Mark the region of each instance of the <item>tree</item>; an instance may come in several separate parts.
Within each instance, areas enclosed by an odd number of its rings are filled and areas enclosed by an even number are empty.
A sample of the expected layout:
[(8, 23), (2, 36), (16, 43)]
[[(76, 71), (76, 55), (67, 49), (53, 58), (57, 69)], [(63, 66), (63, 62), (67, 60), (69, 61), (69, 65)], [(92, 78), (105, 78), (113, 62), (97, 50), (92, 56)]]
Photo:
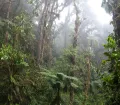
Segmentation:
[(10, 45), (6, 46), (3, 45), (1, 49), (0, 50), (0, 76), (1, 74), (0, 81), (1, 81), (0, 86), (0, 91), (1, 89), (0, 95), (1, 93), (0, 98), (0, 102), (1, 102), (0, 104), (6, 104), (11, 105), (22, 104), (26, 105), (29, 104), (30, 100), (30, 97), (25, 94), (25, 92), (24, 88), (26, 84), (24, 84), (25, 81), (29, 83), (27, 84), (32, 84), (32, 81), (30, 80), (25, 80), (24, 74), (23, 74), (25, 71), (26, 67), (30, 66), (23, 60), (26, 58), (26, 55), (22, 53), (19, 50), (19, 52), (11, 46)]
[(117, 43), (118, 47), (120, 47), (120, 17), (119, 19), (120, 15), (120, 10), (119, 12), (120, 6), (120, 1), (118, 0), (110, 0), (106, 1), (108, 0), (103, 0), (102, 6), (106, 9), (107, 12), (112, 13), (113, 17), (113, 22), (112, 23), (114, 27), (114, 32), (115, 36), (114, 34), (115, 38), (115, 39)]
[(59, 2), (55, 0), (46, 0), (41, 4), (45, 7), (39, 12), (41, 12), (40, 15), (39, 26), (38, 30), (39, 34), (38, 47), (38, 52), (37, 56), (38, 60), (37, 58), (38, 63), (42, 64), (50, 62), (49, 63), (50, 65), (52, 58), (52, 40), (53, 40), (52, 36), (51, 32), (52, 34), (52, 28), (54, 24), (55, 19), (58, 18), (59, 18), (60, 12), (64, 9), (66, 5), (66, 0), (65, 3), (61, 5), (62, 4), (57, 3)]
[[(77, 0), (74, 0), (74, 6), (76, 13), (75, 27), (74, 30), (75, 31), (73, 37), (73, 49), (76, 49), (77, 47), (78, 34), (79, 30), (80, 23), (79, 16), (79, 12), (80, 12), (77, 6), (76, 1)], [(74, 76), (74, 72), (76, 63), (76, 56), (75, 55), (71, 55), (70, 60), (71, 58), (71, 62), (73, 66), (73, 71), (71, 71), (70, 75), (73, 76)], [(70, 88), (70, 105), (73, 105), (74, 99), (74, 90), (71, 86)]]
[(55, 97), (52, 101), (50, 105), (60, 105), (62, 99), (61, 95), (62, 89), (64, 93), (64, 89), (65, 90), (67, 91), (67, 90), (71, 91), (72, 90), (68, 89), (70, 87), (71, 89), (71, 87), (75, 89), (79, 87), (74, 83), (74, 81), (78, 81), (78, 79), (74, 77), (65, 75), (66, 74), (61, 73), (53, 74), (49, 71), (45, 71), (47, 72), (41, 72), (41, 74), (46, 76), (48, 80), (48, 81), (53, 88), (54, 91), (56, 91), (56, 93)]
[(119, 59), (120, 53), (119, 55), (120, 41), (120, 20), (119, 15), (120, 17), (120, 10), (119, 12), (120, 6), (120, 1), (118, 0), (110, 0), (108, 1), (104, 0), (102, 4), (102, 6), (106, 8), (109, 12), (113, 14), (113, 21), (112, 23), (114, 27), (114, 33), (109, 36), (107, 40), (109, 42), (104, 46), (107, 50), (108, 48), (108, 52), (105, 52), (105, 54), (108, 58), (109, 59), (104, 62), (109, 62), (110, 67), (108, 68), (108, 72), (103, 78), (103, 84), (105, 88), (105, 89), (107, 92), (105, 95), (105, 97), (108, 97), (109, 96), (108, 100), (106, 100), (106, 105), (118, 105), (120, 102), (120, 94), (119, 96), (120, 92), (119, 87), (120, 85), (118, 81), (119, 81), (119, 72), (120, 74), (119, 67)]

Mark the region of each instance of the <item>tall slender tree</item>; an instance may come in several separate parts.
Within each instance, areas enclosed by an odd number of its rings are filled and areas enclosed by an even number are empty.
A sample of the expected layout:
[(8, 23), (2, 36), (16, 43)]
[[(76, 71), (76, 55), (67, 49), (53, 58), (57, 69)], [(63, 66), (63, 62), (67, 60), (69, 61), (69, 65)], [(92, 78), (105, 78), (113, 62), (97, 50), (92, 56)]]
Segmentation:
[(39, 32), (40, 36), (39, 34), (38, 47), (38, 52), (37, 56), (38, 55), (37, 59), (38, 63), (43, 64), (44, 62), (48, 63), (49, 62), (50, 64), (52, 57), (52, 36), (51, 32), (52, 34), (52, 29), (54, 22), (56, 18), (59, 18), (59, 15), (62, 10), (63, 10), (66, 5), (64, 4), (61, 6), (58, 1), (59, 0), (44, 0), (41, 5), (44, 7), (39, 11), (41, 12), (39, 24)]
[[(79, 14), (80, 12), (76, 3), (76, 0), (73, 1), (74, 5), (74, 6), (76, 13), (75, 25), (73, 39), (73, 48), (76, 49), (77, 47), (77, 42), (79, 30), (80, 23)], [(73, 56), (70, 58), (72, 58), (71, 62), (73, 66), (73, 71), (71, 72), (71, 76), (74, 76), (74, 72), (76, 63), (76, 56), (75, 55), (71, 55)], [(70, 105), (73, 105), (74, 99), (74, 89), (71, 85), (70, 90)]]

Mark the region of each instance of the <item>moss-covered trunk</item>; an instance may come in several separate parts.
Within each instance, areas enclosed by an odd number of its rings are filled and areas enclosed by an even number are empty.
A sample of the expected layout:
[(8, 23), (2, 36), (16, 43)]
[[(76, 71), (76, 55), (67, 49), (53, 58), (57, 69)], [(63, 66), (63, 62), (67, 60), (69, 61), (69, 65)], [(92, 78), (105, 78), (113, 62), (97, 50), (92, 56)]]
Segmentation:
[[(79, 10), (77, 6), (76, 1), (74, 0), (74, 6), (76, 13), (75, 27), (74, 30), (75, 32), (73, 36), (73, 48), (76, 49), (77, 47), (77, 43), (79, 28), (80, 24), (79, 17)], [(73, 105), (74, 101), (74, 89), (71, 85), (70, 87), (70, 105)], [(76, 63), (76, 56), (74, 55), (73, 54), (71, 58), (72, 58), (71, 64), (72, 62), (73, 67), (73, 71), (71, 72), (71, 76), (74, 76), (74, 72)]]
[(120, 48), (120, 1), (118, 0), (114, 0), (113, 7), (113, 23), (114, 27), (115, 37), (118, 47)]

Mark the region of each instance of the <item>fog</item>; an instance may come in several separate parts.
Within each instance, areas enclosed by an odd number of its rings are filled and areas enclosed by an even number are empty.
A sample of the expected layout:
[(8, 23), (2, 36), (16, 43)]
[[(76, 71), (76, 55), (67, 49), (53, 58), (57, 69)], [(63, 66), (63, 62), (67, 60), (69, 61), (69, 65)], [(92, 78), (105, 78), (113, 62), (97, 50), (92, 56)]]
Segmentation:
[[(87, 48), (91, 47), (90, 43), (93, 43), (97, 46), (93, 46), (98, 49), (99, 49), (103, 48), (103, 44), (105, 44), (107, 36), (113, 31), (113, 26), (109, 24), (112, 20), (112, 16), (105, 11), (104, 8), (101, 7), (102, 0), (80, 0), (83, 1), (79, 3), (80, 19), (81, 23), (79, 31), (79, 37), (78, 46), (82, 48), (79, 49), (83, 49), (87, 47)], [(56, 31), (59, 31), (59, 33), (56, 38), (55, 41), (55, 46), (57, 50), (60, 53), (64, 48), (69, 47), (72, 39), (72, 35), (74, 32), (74, 23), (75, 19), (74, 8), (73, 4), (71, 4), (65, 8), (60, 14), (60, 18), (58, 19), (56, 19), (56, 23), (57, 27), (56, 26)]]
[[(31, 4), (27, 3), (27, 1), (23, 0), (17, 0), (20, 2), (11, 2), (13, 3), (12, 10), (17, 14), (15, 15), (19, 14), (19, 11), (24, 10), (30, 15), (32, 20), (34, 24), (34, 29), (36, 37), (37, 42), (41, 36), (40, 37), (41, 30), (44, 18), (46, 17), (46, 28), (47, 26), (51, 27), (50, 31), (52, 32), (48, 35), (53, 41), (53, 45), (52, 43), (53, 48), (53, 52), (57, 55), (60, 55), (64, 48), (67, 48), (72, 44), (76, 17), (74, 5), (72, 1), (73, 0), (58, 0), (58, 5), (57, 3), (55, 9), (52, 15), (51, 15), (48, 10), (47, 14), (48, 14), (47, 18), (46, 16), (43, 16), (44, 13), (43, 8), (46, 2), (46, 1), (41, 0), (39, 1), (35, 1)], [(105, 9), (101, 7), (102, 0), (76, 0), (77, 4), (79, 13), (80, 27), (79, 26), (78, 45), (78, 49), (81, 51), (92, 49), (92, 50), (96, 50), (103, 49), (103, 45), (106, 41), (107, 36), (113, 31), (113, 27), (110, 23), (112, 19), (112, 17), (110, 14), (106, 13)], [(8, 11), (4, 8), (2, 8), (0, 10), (2, 11), (4, 10)], [(1, 14), (0, 15), (5, 17), (2, 13), (3, 12), (0, 12)], [(6, 4), (2, 6), (5, 7), (8, 5)], [(4, 0), (0, 2), (5, 2)], [(49, 18), (48, 16), (50, 16), (52, 16)], [(36, 8), (37, 6), (37, 10)]]
[[(115, 0), (0, 0), (0, 67), (0, 105), (99, 105), (107, 105), (108, 103), (111, 105), (118, 105), (120, 102), (119, 95), (119, 91), (118, 87), (120, 87), (119, 80), (120, 82), (120, 71), (119, 73), (120, 65), (120, 25), (120, 6), (118, 5), (120, 0), (113, 2), (111, 2)], [(110, 6), (111, 14), (104, 10)], [(104, 8), (100, 6), (104, 6)], [(112, 13), (114, 14), (112, 17)]]

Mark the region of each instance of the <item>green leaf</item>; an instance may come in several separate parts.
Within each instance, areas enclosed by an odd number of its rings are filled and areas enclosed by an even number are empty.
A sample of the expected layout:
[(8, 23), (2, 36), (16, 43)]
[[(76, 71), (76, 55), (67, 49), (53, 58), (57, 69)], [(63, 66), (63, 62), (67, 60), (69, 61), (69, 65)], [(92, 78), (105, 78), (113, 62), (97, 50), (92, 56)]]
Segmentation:
[(78, 88), (78, 85), (74, 84), (76, 83), (71, 83), (71, 85), (74, 89)]
[(40, 72), (41, 74), (46, 76), (49, 77), (57, 79), (56, 75), (54, 75), (48, 72)]
[(27, 64), (29, 63), (24, 62), (22, 62), (20, 63), (26, 67), (30, 66)]
[(111, 57), (111, 54), (108, 52), (106, 52), (103, 54), (109, 57)]
[(3, 55), (5, 56), (1, 57), (1, 60), (8, 60), (8, 56), (7, 55)]
[(107, 63), (107, 61), (106, 60), (102, 60), (102, 63), (103, 65)]
[(16, 84), (16, 81), (12, 76), (11, 74), (10, 78), (11, 82), (15, 84)]

